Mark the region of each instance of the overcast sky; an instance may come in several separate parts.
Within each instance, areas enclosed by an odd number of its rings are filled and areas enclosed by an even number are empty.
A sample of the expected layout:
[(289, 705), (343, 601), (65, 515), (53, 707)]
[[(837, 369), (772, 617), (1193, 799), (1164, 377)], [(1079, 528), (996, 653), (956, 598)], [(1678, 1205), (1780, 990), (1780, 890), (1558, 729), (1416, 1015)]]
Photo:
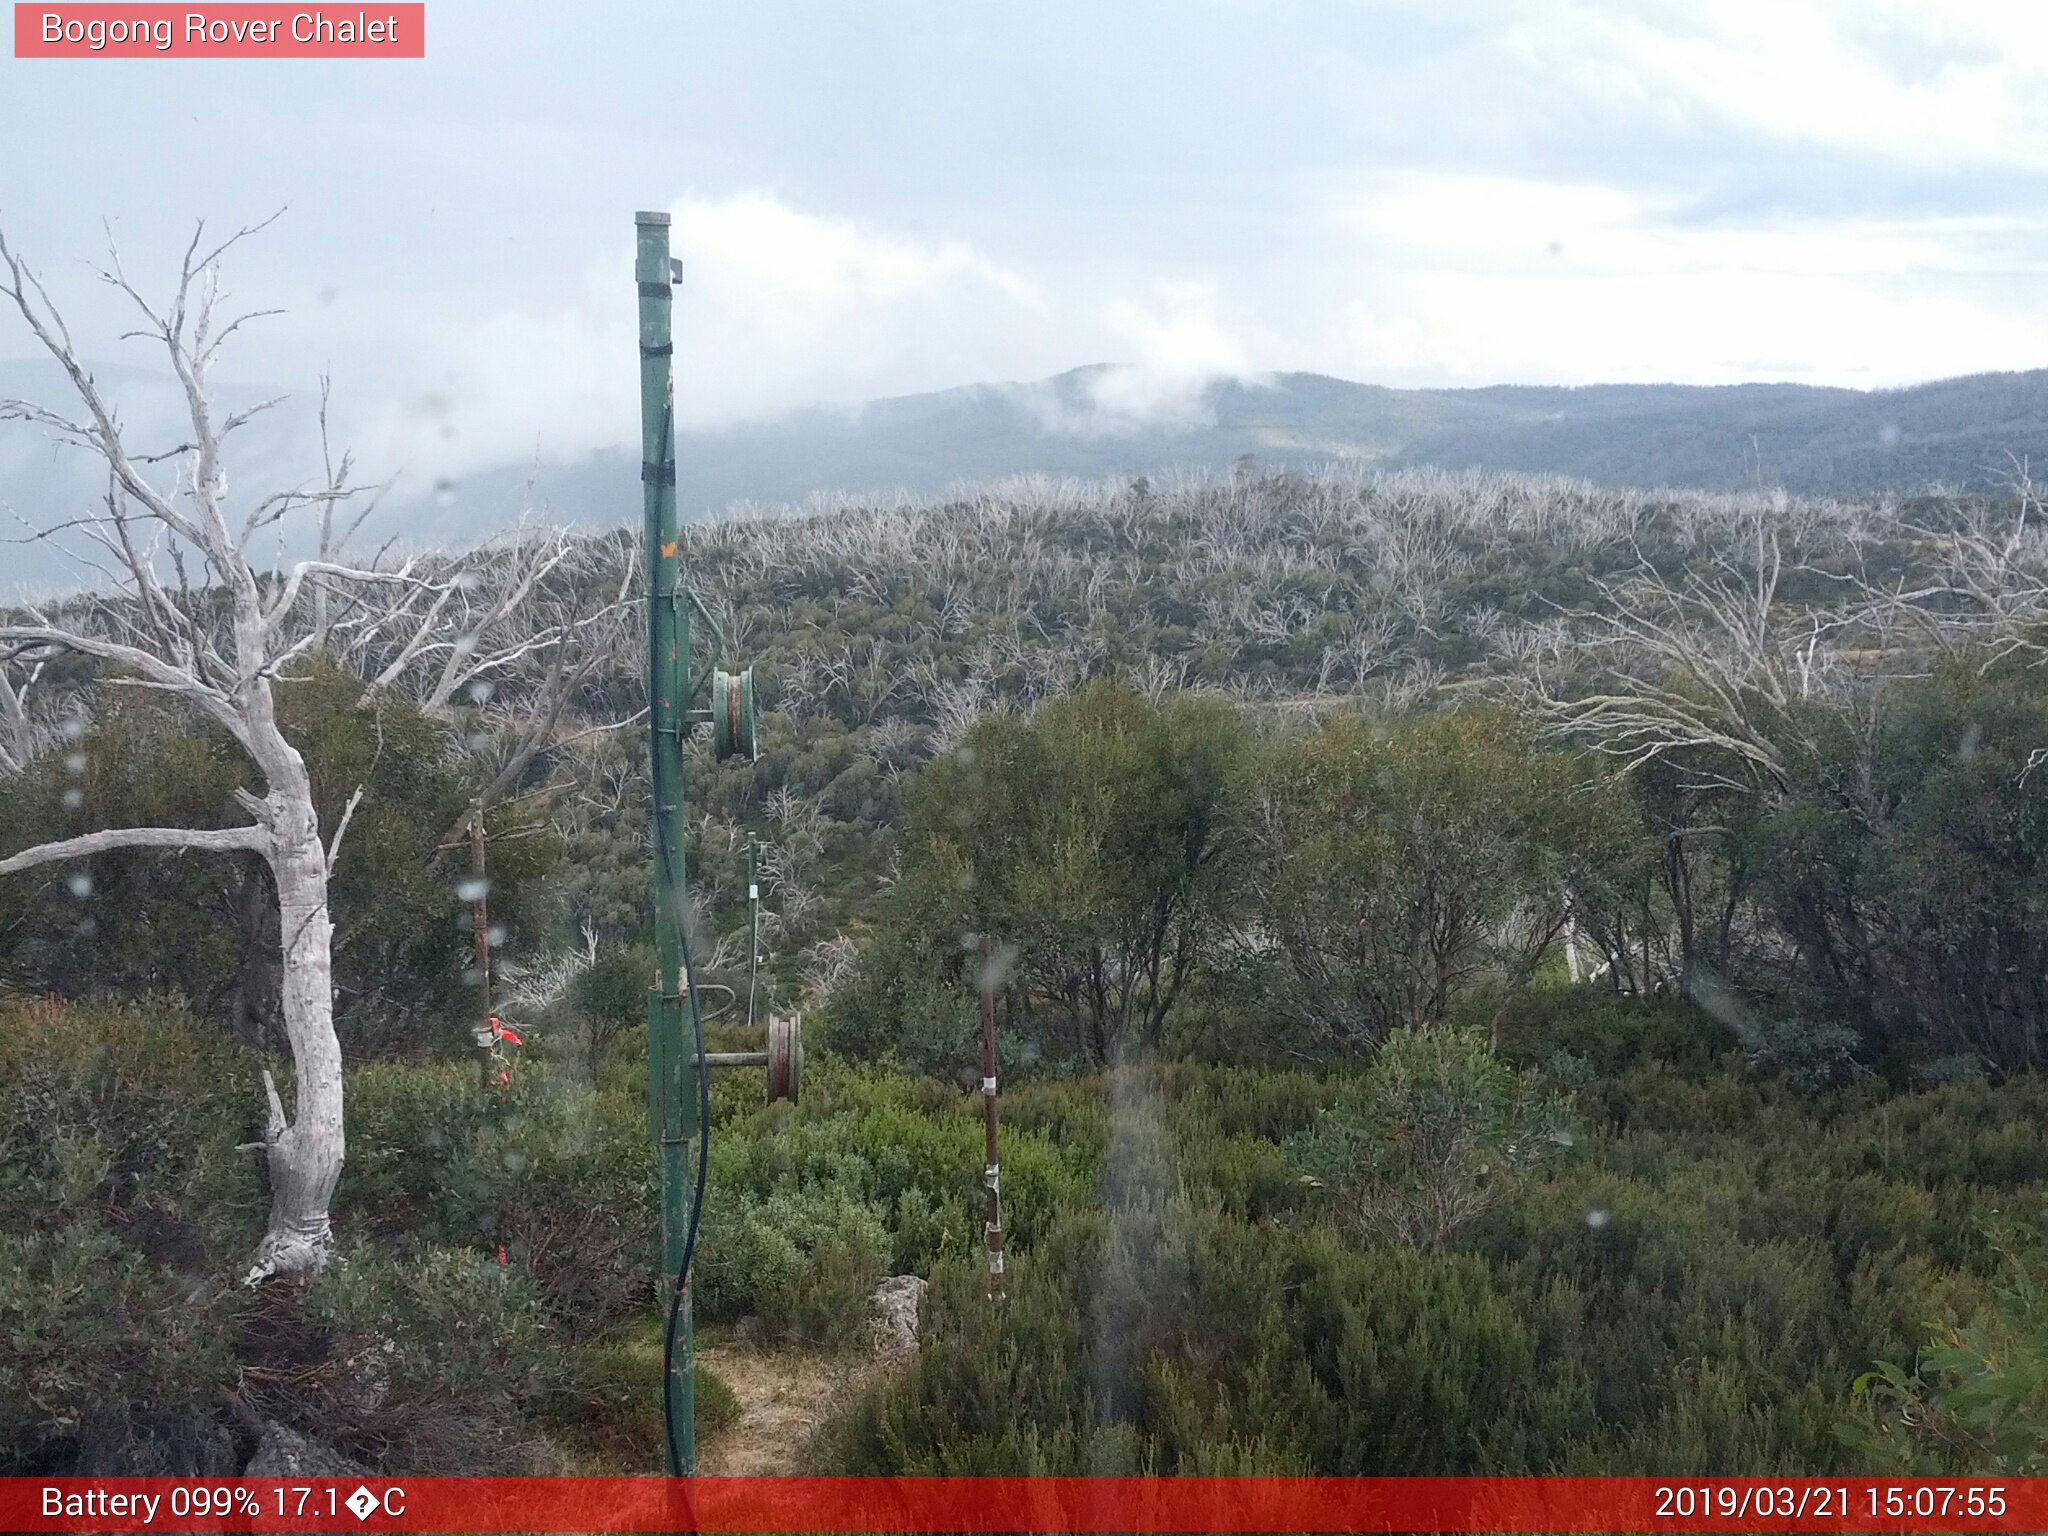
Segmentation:
[[(231, 285), (251, 306), (286, 306), (224, 371), (297, 388), (331, 365), (350, 428), (371, 466), (433, 474), (626, 442), (635, 434), (631, 213), (669, 207), (688, 274), (678, 302), (679, 403), (693, 425), (1116, 360), (1116, 409), (1137, 416), (1218, 374), (1305, 368), (1388, 385), (1778, 379), (1866, 386), (2048, 364), (2048, 9), (2037, 4), (1562, 3), (973, 3), (539, 4), (429, 0), (425, 61), (0, 61), (0, 220), (74, 310), (96, 356), (127, 359), (87, 267), (112, 219), (132, 275), (162, 274), (196, 215), (229, 228), (289, 204), (286, 217), (233, 259)], [(0, 357), (27, 355), (26, 336), (0, 318)]]

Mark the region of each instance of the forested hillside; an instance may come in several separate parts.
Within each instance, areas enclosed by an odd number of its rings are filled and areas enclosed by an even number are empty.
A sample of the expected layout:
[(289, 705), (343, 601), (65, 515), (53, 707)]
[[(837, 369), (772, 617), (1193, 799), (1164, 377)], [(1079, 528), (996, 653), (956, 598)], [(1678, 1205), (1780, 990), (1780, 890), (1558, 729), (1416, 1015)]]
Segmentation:
[[(747, 838), (763, 850), (767, 997), (804, 1010), (814, 1058), (802, 1104), (761, 1107), (758, 1074), (719, 1080), (697, 1299), (709, 1335), (862, 1350), (869, 1290), (888, 1273), (933, 1281), (918, 1354), (847, 1389), (799, 1458), (851, 1471), (1658, 1472), (2034, 1468), (2043, 1453), (2034, 1229), (2048, 1185), (2041, 1057), (2048, 1040), (2048, 809), (2048, 553), (2032, 496), (1894, 501), (1654, 494), (1503, 475), (1249, 470), (1201, 478), (1002, 482), (948, 499), (706, 523), (687, 538), (700, 644), (757, 667), (765, 713), (760, 759), (717, 761), (703, 732), (688, 745), (696, 947), (717, 1045), (744, 1042)], [(408, 589), (352, 599), (288, 635), (278, 721), (304, 757), (327, 848), (349, 1147), (333, 1209), (338, 1258), (315, 1273), (237, 1283), (264, 1228), (263, 1069), (288, 1093), (276, 895), (254, 856), (135, 848), (0, 876), (0, 1435), (10, 1470), (232, 1470), (279, 1424), (376, 1467), (652, 1469), (660, 1456), (653, 1173), (644, 1088), (647, 785), (630, 540), (528, 535), (407, 567)], [(0, 856), (100, 826), (226, 825), (251, 784), (228, 736), (103, 660), (18, 644), (7, 670)], [(1009, 1299), (991, 1305), (982, 1274), (975, 940), (996, 944)], [(526, 1040), (480, 1081), (475, 903), (488, 897), (494, 1004)], [(136, 611), (101, 596), (34, 616), (91, 634), (136, 633)]]
[[(1029, 382), (980, 384), (679, 433), (683, 511), (698, 519), (851, 494), (868, 503), (946, 496), (956, 487), (1030, 472), (1091, 480), (1225, 471), (1248, 456), (1265, 469), (1316, 473), (1330, 466), (1500, 471), (1583, 478), (1604, 486), (1918, 497), (1937, 487), (1974, 494), (2004, 494), (2019, 466), (2047, 455), (2048, 370), (1978, 375), (1872, 392), (1781, 383), (1715, 387), (1649, 384), (1408, 390), (1301, 372), (1207, 382), (1158, 414), (1119, 414), (1121, 370), (1100, 365)], [(579, 457), (556, 454), (398, 478), (381, 524), (412, 545), (463, 544), (497, 532), (520, 505), (596, 528), (627, 521), (640, 503), (636, 461), (622, 448)], [(0, 423), (0, 508), (89, 501), (97, 490), (84, 461), (53, 454), (33, 433)], [(304, 394), (251, 423), (238, 452), (251, 480), (289, 472), (319, 402)], [(176, 381), (143, 369), (97, 368), (142, 436), (175, 433)], [(76, 574), (49, 547), (26, 543), (0, 581), (60, 585)], [(46, 397), (64, 381), (55, 368), (0, 359), (0, 396)], [(280, 392), (248, 385), (225, 392), (224, 403), (243, 409)]]

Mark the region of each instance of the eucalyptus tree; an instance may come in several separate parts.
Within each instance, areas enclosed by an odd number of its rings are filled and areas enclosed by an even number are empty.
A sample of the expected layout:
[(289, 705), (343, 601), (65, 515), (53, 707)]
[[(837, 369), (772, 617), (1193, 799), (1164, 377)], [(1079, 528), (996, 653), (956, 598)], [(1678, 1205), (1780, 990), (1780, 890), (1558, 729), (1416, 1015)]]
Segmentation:
[[(107, 478), (101, 506), (79, 517), (47, 517), (38, 532), (86, 540), (100, 586), (64, 602), (0, 615), (7, 767), (18, 768), (47, 731), (33, 701), (48, 669), (62, 658), (88, 671), (91, 688), (144, 689), (230, 740), (249, 774), (213, 815), (186, 825), (108, 826), (14, 850), (0, 858), (0, 876), (125, 848), (256, 856), (268, 872), (277, 905), (281, 1020), (292, 1059), (294, 1102), (289, 1115), (271, 1073), (263, 1073), (266, 1115), (262, 1140), (246, 1145), (267, 1157), (272, 1209), (247, 1279), (322, 1267), (333, 1249), (329, 1207), (345, 1158), (342, 1063), (335, 1027), (331, 883), (362, 788), (323, 826), (306, 757), (280, 724), (277, 690), (325, 652), (361, 650), (376, 637), (393, 652), (372, 683), (394, 687), (430, 651), (443, 656), (423, 703), (445, 702), (445, 691), (536, 653), (562, 652), (578, 625), (562, 617), (479, 655), (477, 622), (460, 623), (484, 580), (459, 560), (347, 561), (340, 555), (371, 489), (351, 483), (352, 464), (323, 451), (318, 476), (255, 496), (231, 497), (227, 450), (236, 433), (275, 401), (224, 414), (209, 382), (223, 345), (257, 315), (224, 312), (220, 260), (261, 224), (209, 246), (202, 223), (185, 249), (167, 302), (153, 302), (131, 283), (114, 252), (100, 274), (139, 314), (137, 329), (175, 379), (183, 404), (177, 442), (157, 452), (134, 440), (44, 284), (0, 233), (0, 293), (70, 383), (71, 407), (0, 400), (0, 420), (25, 423), (98, 460)], [(274, 569), (256, 555), (284, 523), (317, 523), (317, 554)], [(489, 609), (503, 618), (534, 592), (554, 565), (525, 556), (510, 565), (515, 600)]]

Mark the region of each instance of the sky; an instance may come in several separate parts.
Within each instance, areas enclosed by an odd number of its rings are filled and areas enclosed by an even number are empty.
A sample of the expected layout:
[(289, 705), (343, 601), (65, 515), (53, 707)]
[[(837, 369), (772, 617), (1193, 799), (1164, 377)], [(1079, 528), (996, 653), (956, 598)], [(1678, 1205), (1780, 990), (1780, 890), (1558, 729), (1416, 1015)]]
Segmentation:
[[(625, 444), (637, 433), (631, 214), (667, 208), (686, 273), (677, 299), (679, 415), (697, 428), (760, 419), (791, 409), (1116, 363), (1095, 386), (1107, 421), (1181, 410), (1207, 380), (1302, 368), (1385, 385), (1783, 380), (1868, 387), (2048, 363), (2048, 7), (2024, 2), (1348, 3), (1344, 0), (1093, 0), (538, 4), (429, 0), (427, 58), (418, 61), (0, 60), (0, 225), (51, 284), (93, 357), (148, 365), (93, 270), (111, 227), (131, 277), (162, 283), (197, 218), (222, 231), (286, 211), (230, 257), (227, 285), (247, 307), (286, 310), (239, 337), (222, 378), (308, 392), (331, 371), (338, 419), (369, 471), (432, 476)], [(0, 315), (0, 359), (29, 355), (29, 338)]]

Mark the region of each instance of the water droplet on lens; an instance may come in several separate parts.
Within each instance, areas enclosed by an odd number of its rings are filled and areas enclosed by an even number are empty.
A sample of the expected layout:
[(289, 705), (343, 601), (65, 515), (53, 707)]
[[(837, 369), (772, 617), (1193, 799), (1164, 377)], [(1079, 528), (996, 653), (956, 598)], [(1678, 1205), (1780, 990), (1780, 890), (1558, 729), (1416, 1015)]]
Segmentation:
[(1595, 1208), (1588, 1211), (1585, 1218), (1586, 1222), (1589, 1227), (1597, 1230), (1607, 1225), (1610, 1219), (1610, 1213), (1602, 1208)]
[(85, 773), (87, 766), (87, 757), (81, 752), (73, 752), (66, 757), (65, 764), (66, 770), (70, 773), (75, 775)]
[(73, 897), (81, 900), (91, 896), (94, 884), (89, 876), (81, 872), (73, 874), (67, 881), (68, 888)]
[(445, 478), (438, 481), (434, 488), (434, 494), (437, 505), (444, 508), (452, 506), (456, 499), (457, 489), (453, 481)]
[(74, 787), (66, 790), (62, 798), (63, 805), (66, 809), (75, 811), (82, 807), (84, 800), (84, 791)]
[(458, 883), (456, 889), (459, 900), (471, 903), (484, 899), (490, 888), (488, 879), (481, 877), (471, 877)]
[(486, 932), (487, 942), (494, 947), (501, 946), (506, 942), (506, 929), (500, 925), (491, 925)]

